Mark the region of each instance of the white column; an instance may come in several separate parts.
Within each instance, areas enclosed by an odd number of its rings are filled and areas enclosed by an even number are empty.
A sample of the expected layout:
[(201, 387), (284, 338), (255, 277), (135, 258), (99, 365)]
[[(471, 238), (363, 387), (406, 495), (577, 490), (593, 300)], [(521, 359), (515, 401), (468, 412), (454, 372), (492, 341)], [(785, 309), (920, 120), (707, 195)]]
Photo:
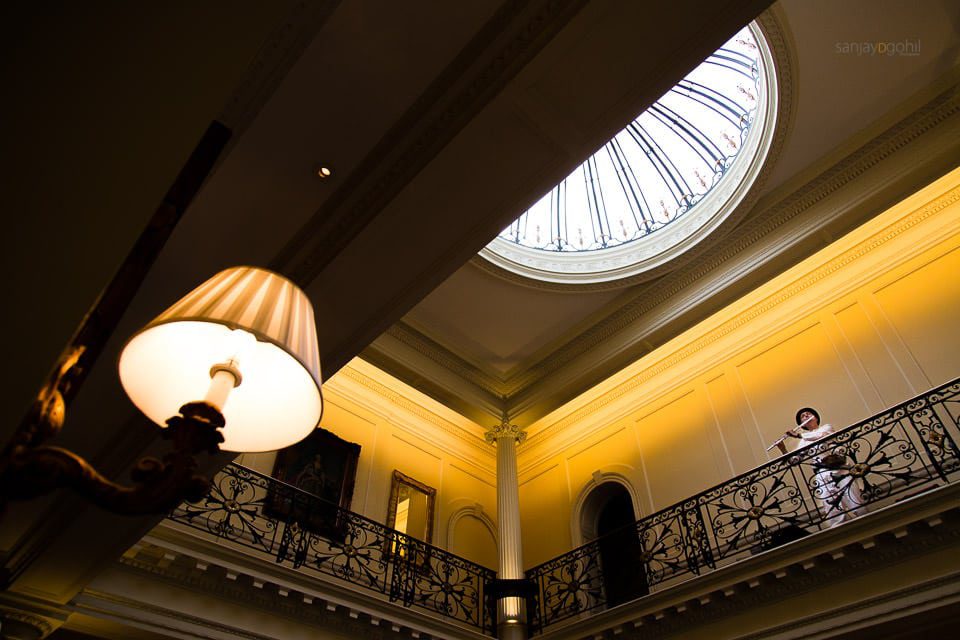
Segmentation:
[[(526, 438), (526, 434), (520, 427), (510, 424), (505, 414), (501, 424), (492, 428), (485, 434), (487, 441), (496, 444), (497, 452), (497, 505), (499, 540), (499, 562), (498, 577), (502, 579), (519, 579), (524, 577), (522, 550), (516, 446)], [(511, 597), (502, 599), (498, 606), (498, 637), (502, 640), (523, 640), (527, 638), (526, 617), (522, 598)]]

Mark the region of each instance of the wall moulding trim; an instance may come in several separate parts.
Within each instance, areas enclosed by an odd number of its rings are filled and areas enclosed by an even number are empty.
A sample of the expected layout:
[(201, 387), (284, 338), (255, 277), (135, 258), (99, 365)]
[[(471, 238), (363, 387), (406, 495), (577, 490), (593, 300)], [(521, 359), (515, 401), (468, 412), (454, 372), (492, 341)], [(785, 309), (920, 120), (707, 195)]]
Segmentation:
[[(883, 161), (891, 158), (908, 145), (923, 139), (933, 144), (938, 142), (937, 127), (960, 113), (960, 86), (953, 86), (920, 109), (840, 161), (806, 184), (778, 200), (764, 198), (738, 228), (736, 234), (727, 237), (727, 242), (713, 245), (695, 261), (668, 275), (654, 287), (640, 287), (631, 301), (586, 331), (578, 335), (560, 349), (508, 381), (510, 392), (509, 405), (518, 396), (610, 338), (628, 328), (640, 318), (704, 278), (828, 197), (839, 193), (851, 183), (868, 178), (870, 171)], [(828, 221), (822, 219), (820, 227)]]
[[(788, 282), (777, 291), (766, 296), (740, 313), (701, 334), (677, 348), (664, 357), (613, 386), (594, 399), (554, 418), (553, 422), (539, 429), (534, 425), (527, 443), (521, 450), (521, 455), (527, 455), (531, 450), (545, 446), (574, 425), (583, 433), (585, 423), (598, 413), (655, 377), (681, 364), (687, 359), (729, 335), (747, 323), (779, 306), (816, 285), (825, 278), (850, 265), (960, 200), (960, 186), (954, 186), (925, 205), (899, 217), (886, 227), (809, 272)], [(843, 288), (833, 289), (818, 301), (821, 308), (897, 265), (885, 262), (861, 273), (858, 278), (848, 280)], [(738, 343), (737, 352), (743, 352), (769, 335), (783, 329), (798, 320), (786, 314), (763, 332), (752, 334), (747, 342)], [(672, 388), (689, 381), (730, 356), (726, 353), (718, 353), (696, 371), (688, 371), (667, 383)], [(896, 263), (900, 264), (940, 242), (946, 236), (930, 235), (927, 246), (915, 248), (913, 253), (901, 252)], [(658, 397), (665, 392), (658, 388), (632, 400), (631, 405), (636, 408), (652, 401), (651, 392)], [(945, 234), (948, 229), (939, 229)]]
[(456, 526), (461, 519), (466, 518), (472, 518), (478, 520), (491, 535), (495, 544), (499, 549), (499, 539), (497, 526), (493, 519), (484, 510), (482, 504), (476, 503), (475, 504), (458, 508), (450, 516), (447, 523), (446, 542), (446, 548), (449, 549), (454, 546)]
[[(349, 385), (342, 382), (345, 380), (354, 383), (404, 411), (420, 419), (437, 428), (442, 435), (452, 437), (454, 441), (466, 445), (475, 453), (481, 453), (480, 459), (491, 463), (495, 456), (480, 435), (476, 435), (437, 414), (393, 389), (371, 378), (349, 365), (338, 371), (337, 376), (324, 384), (334, 392), (370, 410), (396, 426), (409, 430), (415, 427), (410, 421), (399, 418), (397, 413), (384, 411), (382, 407), (373, 406), (367, 398), (363, 398), (362, 394), (350, 390)], [(464, 458), (468, 462), (477, 462)]]
[[(856, 185), (866, 185), (871, 191), (880, 188), (886, 180), (882, 168), (897, 160), (902, 152), (921, 153), (927, 148), (935, 149), (941, 158), (950, 155), (943, 142), (957, 126), (957, 115), (960, 111), (960, 85), (954, 84), (871, 140), (826, 168), (814, 178), (787, 193), (777, 192), (764, 196), (732, 235), (723, 243), (713, 245), (694, 261), (666, 276), (653, 288), (640, 286), (629, 302), (533, 365), (506, 378), (486, 377), (481, 384), (470, 365), (439, 345), (421, 341), (419, 332), (404, 331), (403, 342), (423, 357), (475, 388), (478, 394), (498, 393), (504, 398), (505, 406), (515, 415), (535, 406), (536, 394), (565, 384), (557, 374), (612, 341), (616, 342), (613, 353), (626, 352), (643, 344), (644, 336), (668, 322), (678, 313), (708, 295), (749, 277), (751, 271), (772, 260), (789, 245), (774, 237), (793, 221), (811, 216), (815, 208), (827, 206), (828, 199), (842, 197)], [(839, 208), (806, 222), (789, 242), (795, 244), (816, 234), (839, 215)], [(795, 72), (785, 72), (781, 93), (785, 105), (797, 99), (788, 80)], [(846, 214), (856, 218), (864, 216), (862, 194), (851, 193), (848, 200), (856, 204)], [(663, 307), (684, 292), (690, 292), (685, 303)], [(785, 49), (791, 47), (784, 37), (776, 46)], [(649, 326), (638, 331), (637, 323), (642, 320)], [(909, 169), (914, 163), (905, 159), (903, 165)], [(777, 133), (786, 135), (787, 126), (779, 129)], [(699, 294), (690, 287), (700, 287)]]
[(439, 344), (421, 332), (401, 320), (387, 330), (387, 334), (418, 353), (452, 372), (484, 392), (498, 398), (504, 395), (503, 380), (473, 364)]

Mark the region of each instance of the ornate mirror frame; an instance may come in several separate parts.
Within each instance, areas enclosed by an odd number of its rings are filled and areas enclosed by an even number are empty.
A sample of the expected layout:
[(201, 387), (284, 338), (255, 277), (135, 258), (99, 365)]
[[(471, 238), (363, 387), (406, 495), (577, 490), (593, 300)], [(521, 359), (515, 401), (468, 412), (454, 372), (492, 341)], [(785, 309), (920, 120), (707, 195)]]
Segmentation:
[(406, 485), (423, 493), (427, 496), (426, 519), (426, 530), (422, 539), (414, 534), (406, 533), (411, 537), (428, 544), (432, 544), (434, 524), (436, 489), (398, 471), (393, 470), (391, 489), (386, 520), (386, 526), (391, 529), (395, 529), (396, 519), (396, 514), (400, 493), (401, 485)]

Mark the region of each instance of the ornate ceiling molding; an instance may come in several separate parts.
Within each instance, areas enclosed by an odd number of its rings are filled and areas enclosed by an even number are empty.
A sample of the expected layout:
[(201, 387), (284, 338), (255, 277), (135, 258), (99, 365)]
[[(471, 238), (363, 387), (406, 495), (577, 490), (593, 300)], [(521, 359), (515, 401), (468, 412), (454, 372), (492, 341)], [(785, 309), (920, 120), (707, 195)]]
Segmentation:
[[(525, 451), (544, 444), (569, 428), (576, 426), (581, 429), (585, 420), (639, 387), (652, 378), (672, 368), (756, 318), (788, 300), (802, 293), (832, 274), (848, 266), (946, 208), (960, 201), (960, 187), (954, 187), (922, 207), (898, 219), (893, 223), (855, 246), (765, 298), (649, 367), (645, 368), (585, 405), (565, 415), (555, 422), (531, 435)], [(859, 282), (847, 286), (845, 290), (838, 289), (831, 292), (832, 299), (844, 294)]]
[(465, 359), (447, 349), (426, 335), (401, 320), (387, 330), (386, 334), (434, 362), (454, 373), (479, 389), (489, 394), (496, 399), (502, 398), (505, 394), (506, 390), (503, 379), (470, 363)]
[[(476, 394), (501, 410), (512, 409), (511, 398), (543, 377), (548, 371), (546, 365), (555, 358), (564, 363), (591, 348), (609, 334), (601, 330), (594, 341), (580, 340), (571, 341), (536, 364), (511, 376), (502, 376), (471, 363), (401, 320), (387, 330), (386, 334), (426, 359), (464, 381), (476, 390)], [(768, 158), (755, 183), (732, 218), (723, 228), (736, 223), (751, 209), (775, 164), (774, 159), (779, 156), (795, 116), (796, 94), (794, 88), (796, 73), (796, 56), (788, 39), (787, 30), (782, 27), (781, 9), (774, 7), (756, 18), (773, 55), (780, 103), (774, 129), (774, 136)], [(624, 282), (583, 285), (563, 285), (524, 278), (500, 267), (477, 255), (471, 262), (485, 271), (519, 285), (537, 289), (564, 291), (596, 291), (627, 286)], [(403, 374), (392, 363), (390, 349), (374, 342), (362, 356), (403, 379)], [(453, 398), (446, 397), (442, 389), (434, 389), (432, 394), (445, 403), (456, 402)], [(675, 262), (672, 266), (676, 267), (681, 263)], [(560, 367), (559, 363), (550, 370)]]
[(28, 636), (17, 634), (16, 632), (18, 626), (29, 628), (28, 633), (33, 632), (38, 640), (45, 637), (54, 631), (54, 626), (41, 617), (23, 612), (10, 609), (0, 606), (0, 631), (8, 628), (11, 635), (7, 636), (5, 633), (3, 637), (16, 638), (24, 638)]
[[(786, 224), (853, 182), (868, 175), (869, 171), (913, 142), (933, 132), (940, 125), (960, 113), (960, 85), (956, 85), (941, 94), (922, 108), (898, 123), (803, 186), (780, 200), (764, 204), (722, 243), (714, 245), (698, 260), (637, 292), (629, 302), (583, 333), (579, 334), (564, 346), (510, 380), (509, 396), (511, 413), (516, 414), (518, 396), (529, 391), (535, 384), (541, 384), (551, 374), (569, 365), (577, 358), (599, 347), (601, 343), (630, 328), (641, 318), (683, 291), (721, 269), (723, 265), (775, 233)], [(818, 228), (809, 230), (810, 235), (832, 221), (824, 218), (817, 221)], [(635, 336), (631, 342), (638, 346), (645, 336)]]
[[(482, 452), (481, 459), (486, 464), (493, 457), (493, 453), (480, 436), (472, 434), (454, 423), (433, 412), (388, 386), (380, 383), (352, 367), (348, 366), (338, 371), (337, 378), (345, 378), (358, 384), (401, 409), (421, 419), (435, 427), (444, 434), (452, 437), (457, 441), (467, 445), (475, 452)], [(328, 382), (336, 392), (344, 392), (343, 388), (338, 386), (335, 379)], [(477, 464), (479, 460), (466, 460)]]
[[(457, 377), (475, 389), (478, 397), (497, 396), (505, 399), (504, 407), (517, 416), (521, 402), (529, 403), (537, 385), (541, 385), (553, 374), (569, 366), (577, 359), (601, 347), (602, 343), (635, 327), (637, 321), (693, 285), (704, 282), (710, 274), (720, 271), (722, 266), (777, 232), (779, 228), (853, 183), (870, 175), (870, 170), (913, 143), (937, 137), (937, 129), (960, 114), (960, 86), (953, 86), (807, 183), (782, 197), (762, 203), (723, 243), (715, 244), (696, 261), (645, 287), (640, 288), (627, 303), (538, 362), (510, 377), (500, 377), (488, 371), (483, 371), (402, 322), (390, 329), (390, 335), (450, 375)], [(630, 339), (636, 358), (652, 348), (643, 334)], [(389, 368), (390, 352), (381, 349), (377, 364)], [(789, 46), (782, 40), (773, 40), (779, 50)], [(786, 86), (781, 90), (785, 100), (793, 93)], [(831, 221), (824, 218), (818, 221), (821, 227)], [(393, 370), (393, 374), (402, 379), (403, 373)], [(433, 393), (444, 402), (442, 393)], [(783, 145), (783, 139), (774, 144)]]

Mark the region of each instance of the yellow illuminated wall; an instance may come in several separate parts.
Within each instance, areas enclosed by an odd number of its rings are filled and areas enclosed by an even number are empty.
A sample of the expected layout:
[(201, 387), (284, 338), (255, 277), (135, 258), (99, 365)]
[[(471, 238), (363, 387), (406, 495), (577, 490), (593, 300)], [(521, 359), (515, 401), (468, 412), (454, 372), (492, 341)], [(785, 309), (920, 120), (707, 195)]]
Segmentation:
[(960, 169), (904, 201), (688, 331), (531, 427), (529, 440), (520, 453), (521, 504), (525, 559), (529, 566), (563, 553), (582, 541), (575, 515), (578, 503), (597, 482), (614, 475), (630, 485), (642, 517), (770, 460), (764, 448), (792, 425), (796, 408), (816, 406), (826, 422), (843, 427), (960, 375), (960, 181)]
[[(437, 489), (433, 536), (433, 544), (496, 569), (495, 536), (490, 527), (481, 525), (481, 519), (491, 522), (496, 513), (495, 464), (493, 449), (483, 441), (481, 428), (361, 360), (355, 360), (323, 385), (325, 405), (321, 426), (347, 440), (362, 445), (351, 509), (382, 524), (386, 519), (393, 471), (397, 470)], [(271, 472), (275, 458), (274, 451), (260, 454), (244, 454), (237, 461), (267, 474)]]
[[(531, 426), (527, 442), (519, 448), (520, 494), (525, 561), (528, 566), (550, 559), (583, 542), (577, 511), (592, 488), (612, 480), (628, 487), (639, 515), (649, 514), (769, 460), (765, 447), (792, 425), (798, 407), (816, 406), (826, 422), (843, 427), (960, 375), (960, 342), (956, 328), (960, 303), (960, 169), (880, 215)], [(326, 406), (322, 426), (362, 447), (351, 509), (383, 523), (394, 469), (438, 489), (433, 543), (494, 569), (497, 564), (495, 462), (493, 447), (483, 442), (483, 428), (364, 362), (357, 359), (324, 385)], [(269, 474), (274, 453), (242, 455), (241, 462)]]

